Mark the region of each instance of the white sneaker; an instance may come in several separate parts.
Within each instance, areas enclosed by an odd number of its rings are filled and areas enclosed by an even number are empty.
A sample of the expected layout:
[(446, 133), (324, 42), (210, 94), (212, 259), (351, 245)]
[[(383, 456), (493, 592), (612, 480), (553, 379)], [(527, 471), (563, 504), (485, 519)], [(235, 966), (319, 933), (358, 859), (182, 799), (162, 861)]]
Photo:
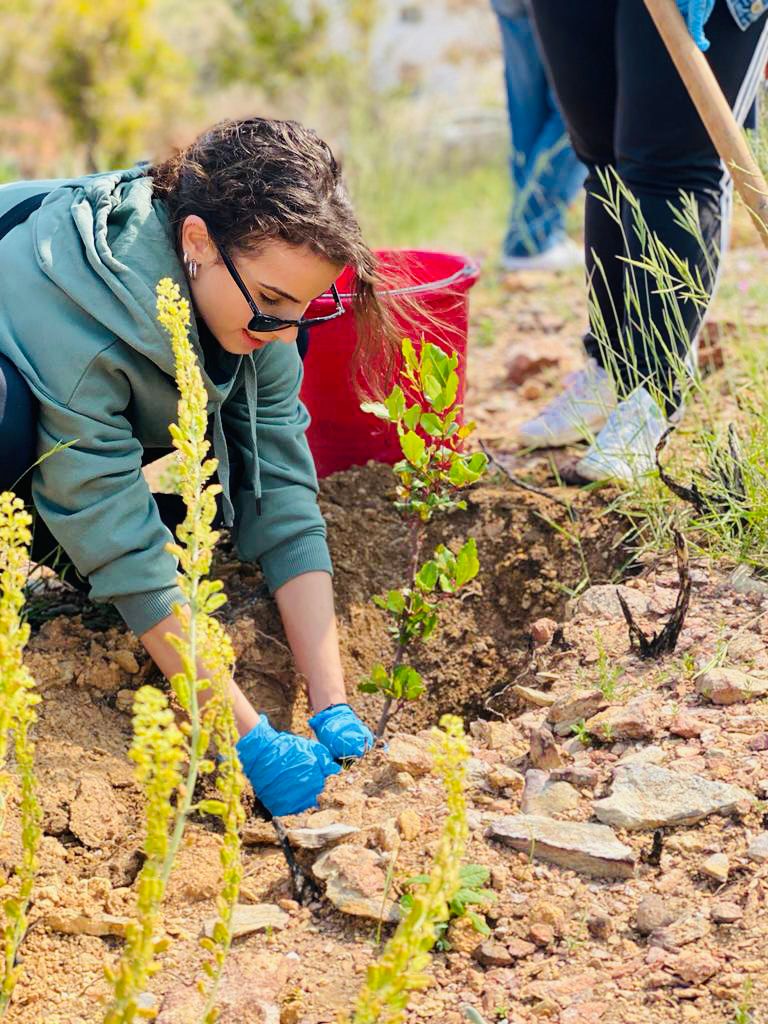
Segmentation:
[(640, 387), (629, 398), (618, 405), (583, 458), (576, 464), (575, 469), (579, 476), (592, 481), (611, 479), (631, 483), (655, 468), (655, 447), (669, 424), (663, 412), (645, 388)]
[(554, 271), (560, 271), (570, 269), (584, 264), (584, 257), (582, 249), (567, 236), (542, 252), (521, 256), (502, 255), (500, 263), (502, 270), (512, 272), (525, 270)]
[(589, 358), (587, 368), (569, 374), (565, 379), (565, 390), (547, 405), (537, 417), (520, 425), (518, 429), (518, 438), (524, 446), (532, 448), (562, 446), (582, 441), (602, 428), (615, 408), (617, 401), (614, 386), (608, 373), (593, 360)]

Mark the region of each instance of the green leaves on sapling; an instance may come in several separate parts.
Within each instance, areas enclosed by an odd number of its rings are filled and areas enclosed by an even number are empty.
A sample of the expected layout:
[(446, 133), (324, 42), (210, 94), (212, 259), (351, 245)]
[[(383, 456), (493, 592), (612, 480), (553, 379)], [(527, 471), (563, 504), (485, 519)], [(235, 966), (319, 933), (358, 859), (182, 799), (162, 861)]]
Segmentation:
[(436, 513), (464, 510), (467, 506), (460, 492), (480, 478), (487, 465), (485, 454), (463, 452), (463, 444), (476, 427), (472, 422), (460, 424), (461, 407), (456, 404), (459, 389), (458, 356), (423, 341), (417, 351), (410, 339), (403, 339), (400, 381), (383, 401), (363, 403), (362, 409), (396, 426), (403, 459), (393, 467), (398, 481), (396, 507), (410, 524), (410, 578), (406, 586), (372, 598), (375, 605), (387, 613), (396, 647), (391, 670), (377, 664), (360, 688), (363, 692), (383, 694), (385, 703), (376, 738), (383, 736), (393, 703), (416, 699), (426, 687), (416, 670), (404, 664), (406, 650), (413, 641), (426, 641), (437, 626), (439, 600), (456, 592), (474, 578), (479, 570), (476, 542), (470, 538), (456, 554), (443, 544), (437, 546), (431, 558), (418, 568), (425, 526)]
[(377, 664), (373, 667), (370, 678), (359, 684), (359, 691), (369, 693), (379, 693), (390, 699), (410, 701), (418, 699), (424, 691), (425, 685), (420, 674), (410, 666), (398, 665), (389, 673), (382, 664)]

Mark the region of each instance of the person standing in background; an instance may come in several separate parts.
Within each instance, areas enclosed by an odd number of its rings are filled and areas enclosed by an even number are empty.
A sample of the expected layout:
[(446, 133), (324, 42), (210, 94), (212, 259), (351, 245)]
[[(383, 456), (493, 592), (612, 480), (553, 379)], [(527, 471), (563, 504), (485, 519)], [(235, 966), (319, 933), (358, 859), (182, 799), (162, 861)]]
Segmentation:
[[(642, 0), (530, 0), (533, 25), (575, 149), (590, 171), (585, 186), (585, 229), (590, 328), (585, 340), (589, 365), (566, 381), (566, 389), (518, 431), (521, 442), (530, 447), (564, 446), (584, 439), (588, 429), (595, 437), (574, 469), (581, 479), (632, 481), (654, 469), (656, 443), (682, 412), (681, 366), (689, 367), (695, 359), (697, 338), (706, 312), (705, 303), (680, 295), (672, 323), (668, 297), (643, 265), (645, 237), (650, 234), (687, 266), (708, 298), (714, 292), (722, 253), (726, 247), (733, 184)], [(743, 123), (754, 103), (768, 58), (768, 0), (675, 0), (697, 45), (703, 50), (738, 122)], [(636, 208), (622, 198), (619, 217), (605, 200), (611, 182), (617, 182), (636, 200)], [(679, 212), (687, 201), (695, 212), (697, 231), (691, 232)], [(642, 233), (635, 224), (635, 208), (644, 222)]]
[(584, 263), (581, 248), (566, 235), (564, 221), (566, 210), (581, 188), (587, 171), (572, 150), (566, 130), (540, 59), (525, 0), (490, 0), (501, 30), (512, 147), (510, 164), (513, 193), (508, 229), (504, 240), (501, 266), (506, 271), (529, 270), (561, 270)]

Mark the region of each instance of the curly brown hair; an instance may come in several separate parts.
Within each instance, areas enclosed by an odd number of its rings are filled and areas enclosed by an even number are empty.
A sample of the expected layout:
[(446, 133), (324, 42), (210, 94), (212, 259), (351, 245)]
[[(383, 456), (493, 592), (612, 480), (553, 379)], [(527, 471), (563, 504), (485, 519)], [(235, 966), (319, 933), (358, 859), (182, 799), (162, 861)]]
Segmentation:
[(338, 164), (329, 146), (313, 130), (293, 121), (255, 117), (218, 123), (171, 157), (150, 167), (154, 193), (166, 203), (179, 247), (182, 224), (189, 214), (203, 218), (216, 244), (243, 254), (256, 254), (266, 241), (279, 240), (294, 246), (307, 246), (333, 264), (353, 268), (352, 305), (358, 325), (354, 362), (371, 384), (375, 383), (365, 371), (375, 365), (375, 377), (387, 376), (401, 339), (390, 309), (381, 302), (377, 293), (386, 283), (371, 249), (365, 243)]

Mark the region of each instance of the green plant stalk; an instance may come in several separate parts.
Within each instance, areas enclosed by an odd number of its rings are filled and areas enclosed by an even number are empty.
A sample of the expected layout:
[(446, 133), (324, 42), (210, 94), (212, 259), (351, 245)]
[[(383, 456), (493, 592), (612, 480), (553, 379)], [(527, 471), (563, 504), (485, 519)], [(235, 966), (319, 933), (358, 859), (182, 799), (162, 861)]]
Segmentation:
[(4, 918), (2, 924), (3, 960), (0, 981), (0, 1018), (5, 1014), (22, 970), (17, 961), (18, 950), (28, 927), (27, 913), (38, 868), (38, 853), (42, 832), (42, 810), (38, 799), (34, 768), (34, 746), (28, 732), (37, 719), (35, 708), (42, 698), (35, 691), (33, 679), (23, 663), (23, 651), (29, 637), (29, 625), (20, 618), (24, 600), (23, 589), (31, 535), (29, 529), (31, 518), (25, 510), (21, 499), (7, 491), (0, 494), (0, 831), (3, 827), (10, 778), (6, 771), (9, 732), (13, 731), (17, 770), (21, 786), (20, 810), (22, 843), (22, 860), (14, 873), (20, 885), (15, 896), (7, 896), (3, 901)]
[(206, 705), (205, 712), (211, 723), (211, 730), (216, 747), (225, 757), (218, 768), (216, 787), (222, 799), (218, 812), (224, 826), (224, 833), (219, 852), (222, 869), (223, 886), (217, 900), (218, 918), (213, 931), (213, 937), (200, 939), (200, 944), (212, 957), (202, 966), (209, 983), (207, 993), (203, 978), (198, 983), (199, 992), (207, 997), (200, 1019), (206, 1024), (214, 1024), (218, 1017), (215, 1001), (232, 939), (232, 917), (238, 900), (242, 876), (240, 830), (245, 818), (242, 802), (244, 779), (235, 751), (238, 735), (232, 704), (228, 691), (227, 683), (234, 665), (234, 652), (229, 638), (218, 620), (206, 617), (204, 621), (205, 634), (204, 643), (205, 649), (218, 651), (215, 668), (210, 675), (214, 693)]
[(411, 991), (424, 987), (429, 982), (425, 970), (429, 963), (429, 952), (436, 941), (435, 925), (448, 917), (448, 904), (459, 888), (459, 871), (468, 832), (464, 789), (469, 752), (460, 719), (447, 715), (441, 719), (441, 730), (435, 730), (434, 762), (445, 786), (448, 812), (439, 844), (430, 871), (428, 884), (414, 895), (412, 907), (387, 944), (379, 960), (368, 969), (366, 982), (358, 997), (352, 1024), (400, 1024), (404, 1020)]
[[(167, 545), (180, 565), (179, 585), (188, 603), (188, 613), (178, 605), (175, 609), (184, 635), (166, 637), (181, 657), (182, 669), (169, 682), (190, 720), (177, 727), (165, 696), (153, 687), (141, 687), (131, 756), (137, 762), (137, 777), (146, 794), (147, 858), (139, 879), (138, 920), (130, 927), (126, 947), (117, 971), (106, 971), (115, 993), (103, 1024), (129, 1024), (137, 1017), (154, 1016), (154, 1011), (137, 1008), (138, 997), (149, 977), (158, 969), (155, 957), (167, 944), (153, 940), (167, 886), (190, 813), (198, 809), (224, 817), (225, 835), (220, 854), (224, 868), (224, 888), (219, 901), (220, 918), (210, 950), (215, 960), (204, 967), (212, 982), (204, 1010), (206, 1022), (215, 1020), (213, 1001), (230, 939), (231, 914), (239, 888), (239, 827), (243, 814), (239, 799), (243, 784), (235, 754), (236, 730), (226, 682), (234, 660), (231, 645), (222, 628), (209, 617), (226, 601), (220, 582), (207, 579), (218, 534), (212, 528), (219, 485), (206, 485), (216, 467), (216, 459), (207, 459), (207, 397), (197, 362), (188, 338), (189, 306), (173, 283), (167, 278), (158, 284), (158, 319), (171, 335), (179, 390), (178, 423), (169, 426), (174, 446), (180, 454), (179, 481), (187, 515), (177, 530), (178, 542)], [(205, 756), (213, 734), (220, 743), (225, 767), (216, 784), (226, 800), (192, 802), (198, 776), (216, 767)], [(211, 680), (198, 677), (198, 652), (204, 648)], [(213, 693), (205, 713), (201, 712), (198, 692), (212, 685)], [(185, 755), (188, 763), (183, 779), (180, 766)], [(170, 797), (176, 792), (176, 808), (171, 808)]]
[(136, 778), (144, 793), (146, 834), (144, 845), (146, 859), (138, 878), (137, 889), (137, 918), (128, 926), (124, 951), (116, 968), (105, 967), (105, 975), (113, 990), (113, 998), (103, 1018), (103, 1024), (123, 1024), (139, 1017), (153, 1017), (155, 1012), (138, 1007), (138, 997), (149, 979), (159, 968), (155, 956), (167, 947), (167, 940), (154, 940), (161, 918), (161, 907), (165, 892), (162, 869), (168, 850), (168, 827), (174, 812), (169, 800), (181, 781), (181, 762), (186, 750), (183, 734), (177, 726), (166, 695), (154, 687), (147, 685), (140, 688), (135, 697), (133, 719), (134, 737), (129, 755), (136, 765)]

